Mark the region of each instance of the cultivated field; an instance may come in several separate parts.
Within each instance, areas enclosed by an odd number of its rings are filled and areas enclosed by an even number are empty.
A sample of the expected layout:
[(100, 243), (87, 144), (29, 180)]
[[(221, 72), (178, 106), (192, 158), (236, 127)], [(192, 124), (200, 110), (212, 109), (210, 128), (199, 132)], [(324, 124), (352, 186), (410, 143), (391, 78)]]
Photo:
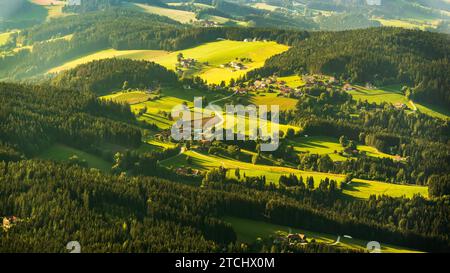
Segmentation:
[(8, 40), (12, 32), (6, 32), (4, 33), (0, 33), (0, 46), (2, 46), (7, 43)]
[(400, 92), (400, 86), (388, 86), (380, 88), (374, 89), (369, 89), (361, 86), (355, 85), (353, 90), (347, 92), (352, 95), (355, 100), (359, 100), (363, 101), (367, 100), (370, 103), (375, 103), (379, 104), (383, 102), (395, 104), (396, 103), (403, 103), (409, 107), (407, 108), (413, 109), (413, 107), (405, 96)]
[[(291, 233), (298, 233), (305, 234), (308, 240), (315, 239), (316, 242), (328, 244), (332, 244), (336, 242), (338, 235), (327, 234), (300, 229), (277, 225), (261, 221), (248, 220), (248, 219), (232, 217), (225, 217), (223, 220), (231, 224), (237, 235), (238, 242), (250, 243), (255, 242), (257, 238), (266, 238), (270, 236), (276, 236), (278, 235), (285, 236)], [(350, 234), (341, 234), (339, 243), (335, 246), (340, 247), (362, 250), (368, 250), (366, 248), (368, 241), (344, 237), (344, 235), (352, 235)], [(399, 253), (418, 252), (401, 247), (384, 244), (380, 241), (381, 247), (381, 251), (385, 253)]]
[(271, 11), (275, 11), (275, 10), (280, 8), (280, 7), (272, 5), (270, 5), (266, 3), (257, 3), (253, 5), (252, 6), (252, 7), (263, 10)]
[(50, 0), (31, 0), (34, 4), (39, 5), (45, 7), (46, 10), (47, 8), (47, 14), (46, 19), (49, 20), (53, 18), (57, 18), (67, 16), (72, 14), (64, 13), (63, 13), (62, 9), (66, 3), (64, 2), (66, 1)]
[(279, 105), (281, 111), (282, 110), (291, 110), (295, 109), (297, 103), (297, 99), (289, 98), (282, 96), (277, 96), (277, 93), (261, 93), (259, 94), (253, 95), (248, 98), (247, 101), (252, 104), (259, 105), (266, 105), (269, 107), (272, 105)]

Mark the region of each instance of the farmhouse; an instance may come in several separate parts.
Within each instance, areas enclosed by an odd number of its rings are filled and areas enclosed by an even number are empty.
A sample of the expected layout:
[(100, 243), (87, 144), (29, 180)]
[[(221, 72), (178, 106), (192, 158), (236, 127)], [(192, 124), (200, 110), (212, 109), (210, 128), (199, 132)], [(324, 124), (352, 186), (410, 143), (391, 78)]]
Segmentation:
[(394, 104), (394, 107), (398, 110), (403, 110), (407, 108), (406, 104), (398, 102)]
[(181, 58), (178, 63), (178, 66), (185, 68), (189, 68), (195, 66), (195, 65), (197, 62), (195, 59), (191, 58)]
[(290, 243), (307, 243), (307, 238), (305, 234), (301, 234), (300, 233), (296, 234), (289, 234), (287, 237)]
[(354, 90), (353, 89), (353, 88), (350, 84), (346, 83), (348, 84), (344, 84), (343, 89), (343, 90), (348, 91)]

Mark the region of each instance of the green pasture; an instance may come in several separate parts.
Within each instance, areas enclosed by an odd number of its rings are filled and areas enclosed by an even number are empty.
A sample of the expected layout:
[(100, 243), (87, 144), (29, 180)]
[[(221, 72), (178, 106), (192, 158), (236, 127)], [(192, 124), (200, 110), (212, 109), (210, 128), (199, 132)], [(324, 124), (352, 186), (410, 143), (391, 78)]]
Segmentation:
[[(250, 243), (254, 242), (259, 238), (267, 238), (270, 236), (285, 236), (291, 233), (298, 233), (305, 234), (308, 240), (314, 239), (317, 242), (327, 244), (334, 244), (336, 241), (338, 236), (340, 236), (339, 242), (335, 247), (343, 248), (347, 248), (361, 250), (367, 250), (367, 245), (368, 241), (344, 237), (344, 235), (350, 235), (352, 234), (331, 235), (312, 231), (273, 224), (261, 221), (256, 221), (242, 218), (232, 217), (224, 217), (223, 220), (231, 224), (235, 232), (236, 232), (238, 241), (246, 243)], [(394, 246), (380, 242), (382, 253), (404, 253), (419, 252), (398, 246)]]

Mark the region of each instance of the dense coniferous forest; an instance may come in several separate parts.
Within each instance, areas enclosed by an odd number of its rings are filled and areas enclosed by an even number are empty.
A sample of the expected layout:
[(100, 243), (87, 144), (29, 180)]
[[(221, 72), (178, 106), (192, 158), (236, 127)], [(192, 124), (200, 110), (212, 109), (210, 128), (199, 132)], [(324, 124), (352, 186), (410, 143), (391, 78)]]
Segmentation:
[(29, 156), (34, 155), (46, 147), (56, 142), (60, 142), (85, 149), (102, 141), (106, 141), (132, 147), (141, 144), (141, 131), (132, 125), (134, 118), (130, 111), (129, 106), (99, 101), (92, 93), (63, 89), (59, 89), (48, 86), (35, 86), (0, 83), (0, 97), (2, 106), (0, 110), (0, 138), (9, 148), (5, 151), (10, 151), (10, 157), (18, 152)]
[[(373, 234), (387, 242), (434, 251), (448, 250), (448, 198), (430, 202), (420, 197), (409, 200), (384, 197), (372, 198), (367, 202), (338, 200), (326, 181), (324, 185), (313, 191), (296, 187), (290, 190), (258, 189), (230, 181), (218, 181), (212, 173), (205, 189), (201, 189), (153, 178), (127, 178), (116, 176), (106, 176), (96, 171), (41, 161), (22, 161), (14, 163), (1, 163), (1, 178), (9, 183), (2, 183), (0, 201), (4, 213), (20, 218), (15, 228), (10, 230), (7, 237), (2, 237), (2, 251), (42, 251), (61, 252), (67, 240), (75, 238), (84, 244), (85, 251), (142, 252), (192, 251), (197, 252), (221, 251), (220, 245), (231, 247), (236, 237), (230, 226), (219, 220), (221, 216), (228, 215), (260, 220), (268, 215), (270, 222), (312, 228), (324, 232), (348, 232), (370, 240)], [(377, 213), (371, 213), (376, 207)]]
[(160, 84), (171, 85), (178, 85), (178, 80), (177, 75), (172, 71), (167, 70), (166, 68), (152, 62), (140, 61), (134, 61), (126, 59), (107, 59), (105, 60), (95, 61), (87, 64), (78, 66), (76, 68), (60, 74), (51, 80), (51, 84), (58, 87), (71, 89), (75, 90), (92, 91), (98, 94), (104, 93), (113, 90), (118, 90), (122, 88), (125, 81), (128, 81), (128, 88), (139, 88), (143, 89), (154, 88)]

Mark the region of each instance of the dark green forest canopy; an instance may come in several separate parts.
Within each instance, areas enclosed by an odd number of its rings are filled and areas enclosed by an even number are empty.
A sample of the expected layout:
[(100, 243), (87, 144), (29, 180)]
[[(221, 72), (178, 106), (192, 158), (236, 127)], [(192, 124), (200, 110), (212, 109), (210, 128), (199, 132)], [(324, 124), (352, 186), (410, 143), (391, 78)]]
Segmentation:
[(129, 88), (137, 88), (146, 89), (150, 87), (154, 87), (160, 84), (171, 85), (179, 85), (177, 75), (172, 71), (168, 70), (164, 67), (152, 62), (142, 61), (137, 61), (126, 59), (105, 59), (84, 64), (70, 70), (61, 73), (51, 80), (51, 84), (58, 87), (72, 89), (76, 90), (91, 91), (97, 94), (104, 94), (111, 91), (121, 89), (125, 81), (127, 81)]
[[(78, 240), (83, 244), (85, 252), (119, 251), (124, 252), (201, 252), (218, 251), (236, 240), (236, 236), (230, 226), (219, 219), (225, 215), (258, 220), (265, 220), (273, 223), (337, 234), (348, 233), (367, 240), (374, 233), (382, 241), (431, 251), (448, 250), (448, 208), (448, 198), (429, 202), (420, 197), (409, 199), (384, 197), (372, 198), (367, 202), (338, 200), (331, 192), (314, 191), (280, 192), (268, 189), (253, 189), (239, 183), (211, 181), (206, 188), (198, 188), (149, 177), (128, 178), (123, 176), (111, 176), (102, 174), (97, 171), (44, 161), (21, 161), (14, 163), (0, 162), (0, 180), (8, 183), (0, 183), (0, 205), (3, 214), (16, 216), (21, 220), (8, 232), (8, 236), (0, 236), (3, 251), (23, 252), (28, 251), (65, 251), (64, 246), (69, 240)], [(265, 219), (263, 215), (270, 215), (270, 219)], [(373, 208), (377, 208), (377, 213), (372, 213)]]
[(0, 83), (0, 101), (2, 106), (0, 110), (0, 141), (10, 149), (4, 149), (11, 152), (3, 156), (9, 159), (19, 152), (28, 155), (34, 155), (55, 142), (65, 143), (72, 146), (84, 148), (90, 147), (104, 141), (130, 146), (138, 146), (141, 142), (141, 131), (133, 126), (134, 116), (127, 105), (121, 105), (110, 102), (103, 102), (99, 100), (91, 93), (58, 88), (47, 86), (24, 85), (4, 83)]

